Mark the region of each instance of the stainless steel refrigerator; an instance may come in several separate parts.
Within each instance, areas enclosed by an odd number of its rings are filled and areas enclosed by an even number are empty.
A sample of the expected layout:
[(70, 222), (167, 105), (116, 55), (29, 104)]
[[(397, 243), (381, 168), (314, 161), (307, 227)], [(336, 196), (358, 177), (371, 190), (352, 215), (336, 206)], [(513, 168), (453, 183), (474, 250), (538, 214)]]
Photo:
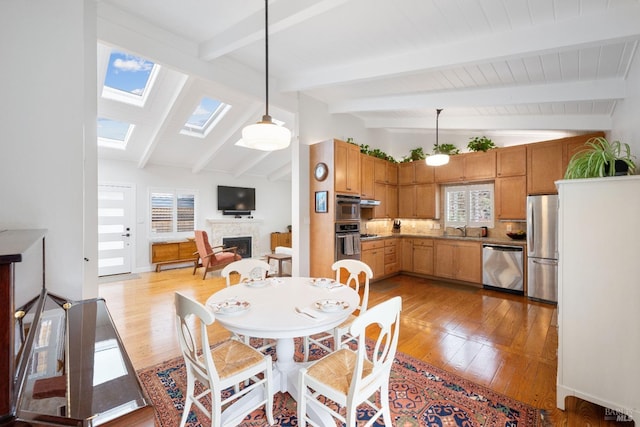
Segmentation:
[(527, 197), (527, 223), (528, 289), (527, 294), (530, 298), (547, 302), (556, 303), (558, 291), (558, 230), (558, 195), (537, 195)]

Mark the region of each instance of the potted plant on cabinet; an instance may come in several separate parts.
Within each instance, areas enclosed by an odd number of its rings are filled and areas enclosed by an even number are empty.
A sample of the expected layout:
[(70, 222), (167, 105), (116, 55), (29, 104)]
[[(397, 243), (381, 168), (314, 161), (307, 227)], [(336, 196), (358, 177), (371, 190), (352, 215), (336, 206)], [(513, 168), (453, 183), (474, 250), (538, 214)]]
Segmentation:
[(471, 138), (469, 144), (468, 142), (467, 148), (471, 151), (477, 152), (480, 151), (485, 152), (496, 147), (492, 140), (484, 136), (480, 137), (475, 137)]
[(434, 144), (434, 147), (433, 154), (441, 154), (454, 155), (459, 154), (459, 150), (455, 145), (448, 143), (444, 143), (446, 144)]
[(636, 165), (634, 161), (635, 156), (631, 155), (631, 151), (628, 144), (617, 141), (609, 142), (605, 137), (595, 137), (588, 140), (585, 144), (586, 148), (573, 155), (567, 167), (564, 178), (569, 179), (591, 178), (598, 177), (633, 174), (635, 171)]

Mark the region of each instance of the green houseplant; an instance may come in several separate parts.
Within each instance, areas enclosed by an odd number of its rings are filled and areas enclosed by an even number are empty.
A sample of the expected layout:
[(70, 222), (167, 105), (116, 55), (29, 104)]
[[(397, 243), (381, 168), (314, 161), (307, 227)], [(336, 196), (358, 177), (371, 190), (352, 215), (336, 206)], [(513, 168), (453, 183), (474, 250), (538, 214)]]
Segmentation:
[(587, 178), (633, 174), (635, 171), (636, 165), (634, 161), (635, 156), (631, 155), (631, 151), (628, 144), (617, 141), (609, 142), (605, 137), (595, 137), (588, 140), (585, 144), (586, 148), (573, 155), (567, 167), (564, 178), (571, 179)]
[(404, 156), (402, 160), (402, 162), (409, 162), (414, 161), (423, 160), (426, 158), (426, 154), (424, 152), (422, 147), (420, 147), (410, 150), (409, 156)]
[(434, 144), (434, 148), (433, 153), (436, 154), (441, 154), (454, 155), (459, 154), (459, 150), (455, 145), (448, 143), (444, 143), (446, 144)]
[(492, 140), (484, 136), (480, 137), (475, 137), (471, 138), (467, 146), (470, 151), (478, 152), (479, 151), (485, 152), (496, 147)]

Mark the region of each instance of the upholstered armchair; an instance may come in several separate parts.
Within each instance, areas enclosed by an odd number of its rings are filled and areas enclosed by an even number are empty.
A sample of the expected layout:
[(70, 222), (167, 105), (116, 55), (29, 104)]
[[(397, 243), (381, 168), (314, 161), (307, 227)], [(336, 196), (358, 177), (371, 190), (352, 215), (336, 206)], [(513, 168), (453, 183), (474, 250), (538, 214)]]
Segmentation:
[[(232, 262), (242, 259), (242, 257), (237, 254), (237, 247), (233, 247), (225, 248), (223, 245), (211, 246), (206, 231), (202, 230), (195, 230), (195, 241), (199, 257), (204, 268), (203, 279), (204, 280), (208, 272), (220, 270), (227, 265)], [(198, 267), (196, 263), (193, 274), (195, 274)]]

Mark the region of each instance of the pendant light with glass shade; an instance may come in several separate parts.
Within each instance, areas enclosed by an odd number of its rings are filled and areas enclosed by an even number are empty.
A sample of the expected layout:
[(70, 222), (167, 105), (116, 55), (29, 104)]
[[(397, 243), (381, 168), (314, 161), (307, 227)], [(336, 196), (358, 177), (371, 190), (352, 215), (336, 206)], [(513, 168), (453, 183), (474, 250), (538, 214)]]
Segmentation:
[(291, 132), (288, 128), (275, 124), (269, 114), (269, 107), (268, 48), (268, 0), (265, 0), (265, 106), (265, 114), (260, 122), (244, 127), (242, 131), (242, 139), (245, 146), (249, 148), (265, 151), (272, 151), (286, 148), (290, 145), (291, 137)]
[(439, 152), (438, 137), (438, 126), (439, 116), (442, 110), (443, 109), (437, 109), (436, 122), (436, 142), (434, 148), (434, 154), (430, 155), (426, 158), (426, 164), (430, 166), (439, 166), (447, 164), (449, 161), (449, 155), (445, 154)]

